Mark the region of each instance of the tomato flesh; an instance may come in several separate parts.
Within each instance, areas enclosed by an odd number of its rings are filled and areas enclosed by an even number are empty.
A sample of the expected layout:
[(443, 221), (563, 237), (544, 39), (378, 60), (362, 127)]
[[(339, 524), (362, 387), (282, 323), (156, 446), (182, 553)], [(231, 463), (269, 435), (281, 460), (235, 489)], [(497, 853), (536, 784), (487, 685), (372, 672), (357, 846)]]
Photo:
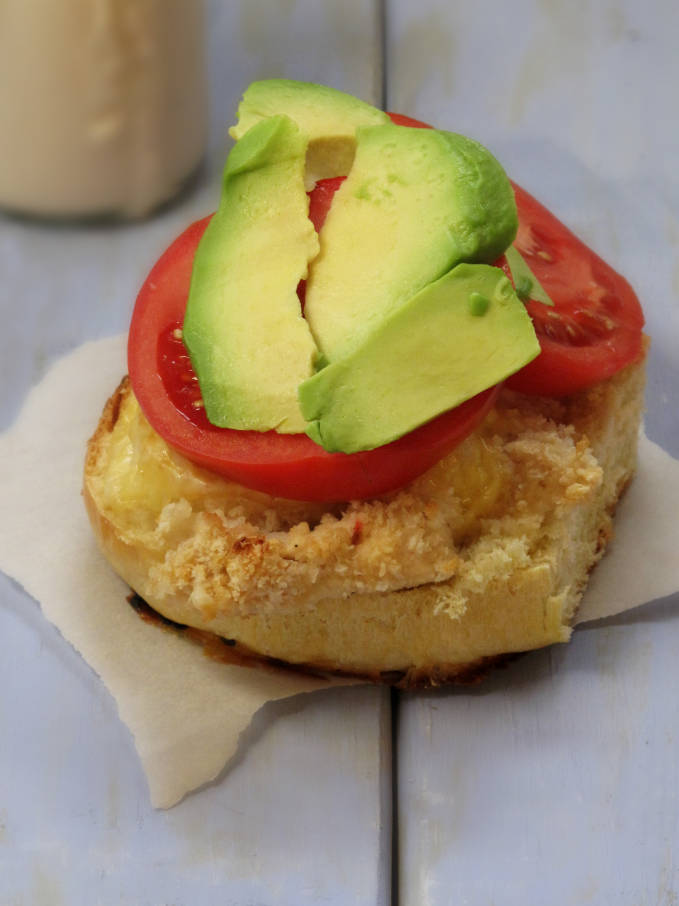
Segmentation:
[[(526, 304), (541, 345), (541, 355), (506, 381), (511, 388), (526, 393), (553, 396), (569, 395), (611, 376), (641, 355), (644, 318), (638, 299), (625, 279), (611, 268), (526, 191), (514, 184), (519, 220), (519, 228), (515, 244), (554, 303), (553, 308), (529, 299)], [(511, 278), (505, 259), (500, 263)]]
[(431, 125), (419, 120), (397, 113), (389, 112), (388, 115), (393, 123), (396, 125), (419, 128), (433, 129)]
[(211, 424), (206, 416), (197, 376), (193, 368), (189, 354), (182, 340), (182, 321), (177, 321), (167, 326), (158, 336), (157, 365), (166, 393), (176, 408), (185, 417), (204, 430), (208, 430)]
[(344, 181), (346, 177), (340, 176), (320, 180), (309, 194), (309, 218), (313, 224), (317, 232), (319, 233), (324, 223), (335, 193), (340, 186)]

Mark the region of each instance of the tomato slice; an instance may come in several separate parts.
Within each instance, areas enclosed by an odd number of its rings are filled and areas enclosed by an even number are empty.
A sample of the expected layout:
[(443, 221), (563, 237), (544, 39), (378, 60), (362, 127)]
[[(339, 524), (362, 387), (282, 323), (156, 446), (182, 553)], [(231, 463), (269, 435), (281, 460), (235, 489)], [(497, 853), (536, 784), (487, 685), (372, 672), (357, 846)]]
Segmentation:
[(309, 194), (309, 218), (312, 222), (317, 232), (319, 232), (324, 223), (335, 193), (345, 179), (344, 175), (320, 180)]
[(340, 501), (373, 497), (402, 487), (441, 459), (481, 422), (494, 403), (498, 388), (492, 388), (394, 442), (374, 450), (351, 454), (328, 453), (304, 435), (288, 435), (218, 428), (209, 423), (200, 404), (200, 395), (189, 359), (180, 337), (195, 250), (210, 218), (206, 218), (190, 226), (159, 259), (140, 290), (132, 319), (128, 344), (128, 367), (133, 390), (150, 424), (173, 447), (199, 465), (246, 486), (277, 496), (305, 500)]
[[(541, 354), (506, 382), (511, 388), (526, 393), (553, 396), (561, 396), (573, 393), (611, 376), (641, 355), (644, 318), (638, 299), (627, 281), (601, 259), (526, 191), (514, 184), (519, 220), (519, 228), (515, 244), (554, 304), (553, 308), (529, 299), (526, 304), (541, 345)], [(509, 270), (503, 259), (502, 266), (511, 278)]]
[(398, 113), (389, 112), (388, 115), (394, 124), (408, 127), (433, 129), (433, 126), (424, 122)]

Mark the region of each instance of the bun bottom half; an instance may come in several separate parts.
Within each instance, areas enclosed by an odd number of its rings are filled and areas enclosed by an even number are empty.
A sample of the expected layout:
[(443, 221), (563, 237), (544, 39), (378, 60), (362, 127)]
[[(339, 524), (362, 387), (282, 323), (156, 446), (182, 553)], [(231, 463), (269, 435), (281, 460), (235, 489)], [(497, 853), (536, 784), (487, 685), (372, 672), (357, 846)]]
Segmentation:
[(278, 499), (243, 488), (197, 467), (169, 448), (147, 423), (125, 379), (108, 402), (87, 451), (83, 496), (98, 543), (115, 570), (154, 611), (177, 623), (195, 628), (201, 640), (222, 637), (247, 660), (272, 660), (316, 671), (339, 673), (406, 687), (468, 680), (502, 657), (567, 640), (590, 572), (607, 548), (616, 502), (633, 475), (643, 399), (644, 367), (642, 361), (588, 390), (560, 401), (505, 392), (482, 426), (447, 457), (406, 488), (377, 500), (327, 505)]

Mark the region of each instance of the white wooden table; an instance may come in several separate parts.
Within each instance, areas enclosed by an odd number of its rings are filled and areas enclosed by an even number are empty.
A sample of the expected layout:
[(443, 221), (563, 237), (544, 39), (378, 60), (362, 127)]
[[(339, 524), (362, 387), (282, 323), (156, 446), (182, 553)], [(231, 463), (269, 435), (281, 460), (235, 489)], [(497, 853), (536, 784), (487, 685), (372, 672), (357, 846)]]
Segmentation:
[[(528, 655), (478, 689), (397, 696), (371, 688), (339, 690), (269, 706), (254, 722), (246, 755), (228, 775), (168, 812), (153, 812), (131, 739), (97, 677), (11, 581), (0, 575), (0, 903), (16, 906), (272, 904), (497, 904), (676, 904), (679, 900), (679, 728), (678, 682), (679, 597), (578, 632), (570, 646)], [(27, 392), (54, 359), (89, 338), (118, 333), (126, 328), (136, 290), (151, 262), (185, 224), (214, 208), (227, 141), (225, 137), (240, 92), (253, 78), (280, 75), (330, 83), (377, 103), (476, 137), (493, 149), (513, 177), (538, 196), (630, 279), (643, 297), (654, 345), (650, 364), (647, 426), (650, 436), (679, 457), (679, 422), (674, 394), (679, 384), (679, 131), (677, 115), (679, 11), (671, 0), (564, 3), (551, 0), (457, 3), (440, 0), (213, 2), (210, 7), (211, 136), (205, 169), (191, 192), (147, 223), (111, 227), (54, 227), (0, 218), (1, 428), (13, 421)]]

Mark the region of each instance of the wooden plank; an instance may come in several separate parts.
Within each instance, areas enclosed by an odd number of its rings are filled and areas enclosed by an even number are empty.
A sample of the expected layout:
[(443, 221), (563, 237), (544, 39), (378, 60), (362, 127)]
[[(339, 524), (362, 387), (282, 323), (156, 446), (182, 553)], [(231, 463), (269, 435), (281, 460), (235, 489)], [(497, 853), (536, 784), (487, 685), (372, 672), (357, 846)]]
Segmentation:
[(4, 779), (0, 812), (0, 872), (3, 903), (62, 904), (130, 902), (153, 906), (158, 903), (199, 904), (281, 903), (386, 904), (391, 790), (386, 788), (390, 765), (390, 722), (386, 696), (375, 689), (341, 689), (268, 705), (254, 720), (235, 766), (227, 775), (167, 812), (150, 809), (146, 784), (128, 731), (118, 720), (114, 702), (84, 662), (41, 617), (37, 606), (3, 579), (1, 616), (5, 655), (0, 663), (2, 734), (0, 738), (0, 771)]
[[(0, 661), (0, 775), (4, 778), (0, 808), (0, 898), (3, 903), (50, 903), (221, 904), (386, 903), (389, 897), (390, 847), (390, 717), (388, 692), (372, 688), (343, 689), (271, 704), (257, 717), (233, 771), (168, 812), (153, 812), (130, 735), (118, 719), (112, 699), (86, 664), (42, 617), (36, 604), (5, 577), (0, 576), (0, 625), (4, 654)], [(381, 79), (377, 3), (370, 0), (318, 4), (308, 0), (249, 2), (209, 4), (210, 134), (206, 166), (193, 186), (180, 200), (148, 221), (131, 225), (54, 226), (0, 217), (0, 303), (5, 316), (0, 348), (5, 392), (0, 400), (0, 427), (12, 422), (27, 392), (55, 358), (91, 338), (125, 330), (137, 288), (158, 254), (185, 225), (214, 208), (236, 100), (252, 78), (278, 75), (324, 81), (377, 102)]]
[[(398, 821), (400, 845), (400, 900), (405, 906), (430, 902), (499, 903), (669, 903), (677, 899), (677, 774), (676, 702), (668, 692), (679, 632), (678, 598), (598, 627), (578, 630), (569, 648), (534, 654), (493, 677), (480, 691), (405, 697), (399, 717)], [(679, 380), (676, 258), (679, 241), (679, 188), (674, 165), (679, 147), (679, 129), (672, 111), (679, 70), (672, 37), (679, 29), (678, 8), (667, 0), (642, 7), (631, 2), (569, 4), (536, 2), (453, 4), (430, 0), (415, 5), (396, 0), (389, 3), (388, 107), (473, 136), (490, 146), (514, 178), (547, 204), (637, 288), (644, 304), (652, 342), (646, 427), (651, 438), (679, 456), (679, 426), (675, 389)]]
[(448, 692), (406, 697), (399, 718), (399, 777), (400, 903), (407, 904), (454, 902), (473, 904), (576, 903), (672, 903), (677, 891), (676, 841), (679, 837), (677, 810), (679, 744), (673, 729), (679, 716), (676, 697), (668, 695), (668, 677), (679, 639), (679, 596), (649, 613), (610, 621), (608, 625), (579, 630), (570, 646), (531, 655), (496, 675), (476, 691)]

